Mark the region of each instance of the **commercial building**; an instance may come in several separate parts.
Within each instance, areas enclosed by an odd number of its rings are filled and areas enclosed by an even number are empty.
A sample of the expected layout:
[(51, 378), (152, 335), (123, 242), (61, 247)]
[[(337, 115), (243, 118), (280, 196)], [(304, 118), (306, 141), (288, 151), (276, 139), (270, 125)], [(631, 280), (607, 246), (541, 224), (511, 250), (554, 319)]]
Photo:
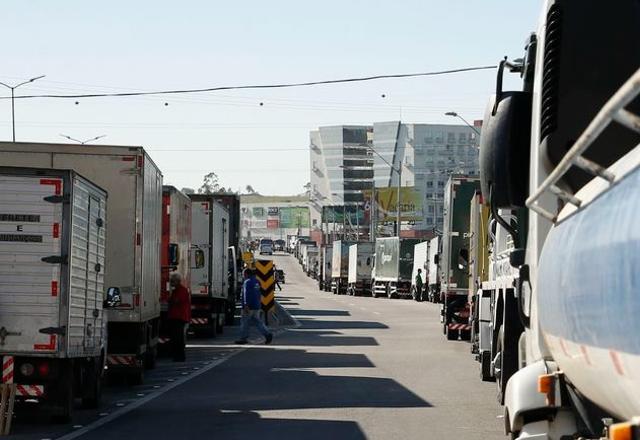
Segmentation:
[(373, 182), (373, 154), (370, 148), (372, 144), (373, 126), (349, 126), (345, 125), (322, 127), (310, 133), (310, 177), (311, 189), (310, 204), (311, 225), (312, 229), (321, 227), (322, 206), (341, 206), (362, 207), (365, 202), (364, 190), (372, 188)]
[[(476, 121), (473, 128), (466, 125), (424, 124), (406, 124), (399, 121), (375, 123), (371, 126), (340, 126), (322, 127), (310, 133), (311, 229), (321, 228), (323, 207), (344, 206), (348, 209), (362, 209), (364, 221), (354, 225), (353, 215), (347, 215), (343, 227), (345, 231), (360, 229), (363, 234), (369, 227), (370, 191), (375, 183), (376, 191), (379, 195), (384, 188), (397, 188), (399, 178), (402, 187), (414, 187), (410, 194), (403, 192), (401, 203), (405, 204), (407, 195), (411, 198), (412, 219), (402, 223), (403, 236), (427, 237), (442, 228), (444, 188), (449, 174), (479, 175), (478, 144), (481, 121)], [(387, 225), (383, 224), (380, 201), (374, 215), (378, 220), (380, 233), (392, 234), (393, 229), (387, 212)], [(392, 196), (395, 204), (395, 193), (387, 189), (386, 193)]]
[(288, 235), (310, 235), (309, 198), (306, 196), (274, 196), (252, 195), (240, 195), (240, 202), (242, 238), (255, 239), (259, 238), (286, 239)]

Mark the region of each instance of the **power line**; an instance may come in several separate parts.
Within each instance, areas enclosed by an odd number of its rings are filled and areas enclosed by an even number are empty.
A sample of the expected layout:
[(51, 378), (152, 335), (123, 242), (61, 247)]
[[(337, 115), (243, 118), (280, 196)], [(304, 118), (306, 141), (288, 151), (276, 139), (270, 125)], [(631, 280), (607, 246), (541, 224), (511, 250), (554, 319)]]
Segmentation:
[[(288, 83), (227, 86), (177, 90), (141, 91), (106, 93), (74, 94), (52, 94), (24, 95), (16, 96), (15, 99), (48, 98), (65, 99), (115, 97), (149, 96), (156, 95), (166, 95), (210, 92), (226, 90), (267, 89), (302, 87), (371, 81), (383, 79), (414, 78), (414, 77), (437, 76), (458, 73), (497, 69), (493, 64), (492, 66), (479, 66), (428, 72), (400, 74), (392, 74), (328, 80)], [(0, 99), (8, 99), (6, 96)]]

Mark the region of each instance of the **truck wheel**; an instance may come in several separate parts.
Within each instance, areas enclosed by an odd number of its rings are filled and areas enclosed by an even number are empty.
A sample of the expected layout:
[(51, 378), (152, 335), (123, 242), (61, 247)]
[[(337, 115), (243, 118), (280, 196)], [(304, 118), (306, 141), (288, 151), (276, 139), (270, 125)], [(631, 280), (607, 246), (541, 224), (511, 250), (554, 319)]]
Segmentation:
[(52, 422), (59, 424), (69, 423), (71, 420), (73, 411), (74, 395), (74, 368), (73, 363), (69, 363), (66, 367), (61, 379), (57, 385), (58, 389), (52, 413)]
[(136, 371), (131, 373), (127, 375), (127, 383), (132, 386), (142, 385), (144, 382), (144, 368), (143, 368), (138, 367)]
[(446, 339), (449, 340), (457, 340), (459, 335), (458, 336), (458, 331), (454, 331), (450, 330), (449, 329), (445, 324), (445, 329)]
[(94, 409), (99, 407), (101, 401), (103, 380), (102, 367), (102, 363), (99, 361), (97, 365), (93, 365), (90, 372), (91, 376), (88, 383), (82, 385), (84, 389), (85, 387), (87, 394), (82, 397), (82, 407), (88, 409)]
[(156, 365), (158, 353), (158, 350), (157, 345), (152, 347), (151, 348), (148, 344), (148, 348), (145, 354), (144, 363), (144, 368), (147, 369), (154, 369)]
[(487, 350), (482, 352), (480, 359), (480, 375), (482, 381), (491, 382), (495, 382), (495, 378), (491, 374), (491, 352)]
[(390, 285), (387, 284), (386, 287), (386, 293), (388, 298), (391, 299), (395, 296), (393, 295), (392, 292)]
[(224, 324), (220, 322), (221, 320), (221, 315), (217, 315), (215, 323), (216, 323), (216, 333), (219, 334), (223, 334), (224, 328)]

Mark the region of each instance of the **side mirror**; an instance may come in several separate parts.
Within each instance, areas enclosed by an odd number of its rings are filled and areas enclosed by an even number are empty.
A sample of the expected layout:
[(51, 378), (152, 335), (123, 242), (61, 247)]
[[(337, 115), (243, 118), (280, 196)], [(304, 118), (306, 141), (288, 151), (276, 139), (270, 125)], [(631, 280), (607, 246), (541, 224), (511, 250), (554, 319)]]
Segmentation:
[(434, 264), (438, 265), (439, 263), (439, 254), (435, 254), (433, 260), (434, 260)]
[(179, 248), (178, 244), (172, 243), (171, 242), (168, 246), (168, 265), (173, 267), (173, 269), (177, 268), (177, 267), (179, 263)]
[(121, 295), (120, 289), (117, 287), (110, 287), (107, 291), (107, 295), (105, 301), (104, 299), (103, 308), (114, 308), (120, 305), (122, 300)]
[(200, 269), (204, 267), (205, 265), (205, 254), (203, 250), (199, 249), (195, 249), (193, 252), (193, 261), (192, 268), (195, 269)]

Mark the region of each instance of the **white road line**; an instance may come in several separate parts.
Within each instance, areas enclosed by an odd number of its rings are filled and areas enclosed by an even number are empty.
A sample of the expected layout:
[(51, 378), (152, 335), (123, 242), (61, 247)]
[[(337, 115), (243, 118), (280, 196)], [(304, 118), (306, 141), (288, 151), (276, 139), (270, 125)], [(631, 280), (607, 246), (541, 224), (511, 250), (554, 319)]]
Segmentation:
[(118, 409), (109, 415), (97, 420), (78, 430), (57, 438), (57, 440), (71, 440), (84, 435), (132, 411), (166, 393), (169, 391), (206, 372), (228, 360), (237, 354), (246, 350), (245, 347), (227, 355), (225, 358), (212, 362), (201, 369), (189, 375), (177, 380), (158, 391), (134, 402)]
[(377, 315), (381, 315), (381, 313), (379, 312), (374, 311), (373, 313)]

